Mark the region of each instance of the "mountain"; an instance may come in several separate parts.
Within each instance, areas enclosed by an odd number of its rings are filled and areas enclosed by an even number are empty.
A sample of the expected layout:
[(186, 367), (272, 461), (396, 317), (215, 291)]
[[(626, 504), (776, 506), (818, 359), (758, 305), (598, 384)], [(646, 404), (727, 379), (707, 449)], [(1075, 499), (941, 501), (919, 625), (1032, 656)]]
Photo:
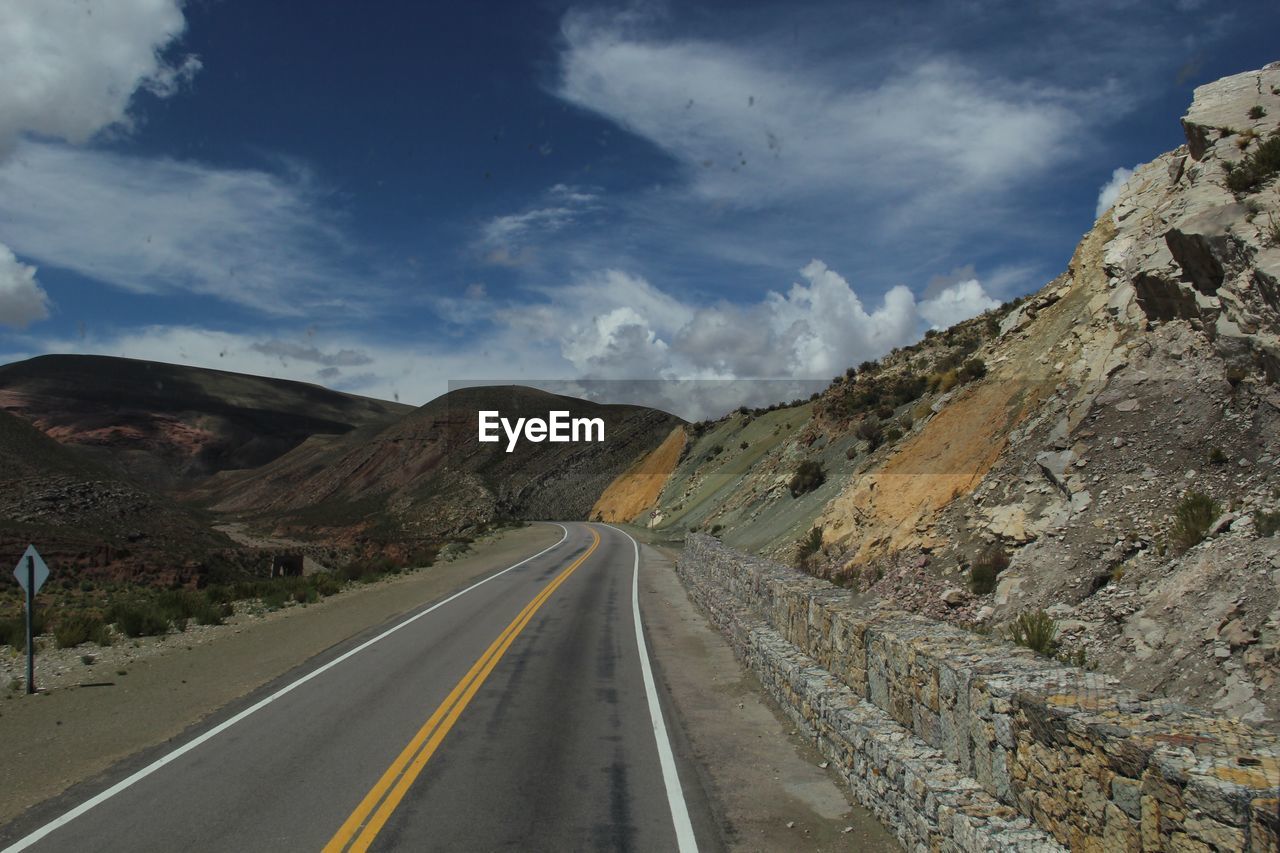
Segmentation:
[(61, 584), (99, 578), (168, 585), (193, 581), (213, 564), (240, 565), (244, 556), (225, 536), (212, 530), (205, 520), (169, 500), (145, 491), (72, 447), (62, 445), (19, 417), (0, 411), (0, 564), (12, 567), (29, 544), (35, 544), (55, 572), (55, 582)]
[[(1182, 123), (1188, 143), (1139, 168), (1077, 248), (1066, 271), (1037, 293), (846, 372), (813, 403), (744, 412), (690, 427), (683, 457), (653, 457), (635, 469), (665, 471), (660, 495), (631, 517), (676, 539), (692, 528), (714, 533), (734, 547), (783, 559), (862, 592), (879, 606), (916, 611), (987, 631), (1003, 631), (1021, 614), (1043, 610), (1056, 621), (1063, 653), (1146, 688), (1253, 721), (1277, 726), (1280, 712), (1280, 321), (1280, 63), (1198, 88)], [(626, 474), (609, 491), (635, 491)]]
[[(287, 527), (305, 530), (320, 527), (372, 529), (385, 538), (429, 538), (461, 533), (477, 525), (501, 519), (585, 519), (605, 488), (622, 472), (659, 445), (684, 422), (668, 413), (636, 406), (604, 405), (519, 386), (463, 388), (442, 396), (381, 429), (366, 427), (341, 436), (315, 436), (258, 470), (221, 474), (206, 485), (203, 495), (215, 511), (277, 516)], [(506, 440), (485, 444), (478, 440), (479, 411), (496, 411), (513, 423), (517, 418), (546, 418), (551, 411), (566, 411), (576, 418), (599, 418), (604, 425), (604, 441), (559, 443), (522, 441), (509, 453)]]
[(29, 421), (57, 440), (82, 448), (95, 459), (141, 483), (168, 488), (189, 483), (221, 470), (258, 467), (285, 453), (312, 435), (340, 435), (362, 427), (386, 425), (413, 407), (341, 393), (310, 384), (193, 367), (102, 356), (48, 355), (0, 366), (0, 407)]

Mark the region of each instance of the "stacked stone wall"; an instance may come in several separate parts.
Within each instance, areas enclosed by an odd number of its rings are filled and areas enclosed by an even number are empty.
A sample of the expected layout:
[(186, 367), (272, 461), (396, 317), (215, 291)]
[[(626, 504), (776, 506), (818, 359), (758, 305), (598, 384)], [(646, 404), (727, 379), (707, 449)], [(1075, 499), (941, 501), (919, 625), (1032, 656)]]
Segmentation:
[(773, 696), (839, 768), (857, 799), (877, 814), (910, 850), (1052, 849), (1136, 851), (1280, 850), (1280, 744), (1275, 735), (1165, 700), (1138, 696), (1107, 677), (1060, 664), (1004, 642), (911, 614), (874, 611), (856, 604), (854, 593), (772, 562), (737, 553), (710, 536), (690, 535), (677, 567), (693, 598), (726, 633), (738, 654), (751, 665)]

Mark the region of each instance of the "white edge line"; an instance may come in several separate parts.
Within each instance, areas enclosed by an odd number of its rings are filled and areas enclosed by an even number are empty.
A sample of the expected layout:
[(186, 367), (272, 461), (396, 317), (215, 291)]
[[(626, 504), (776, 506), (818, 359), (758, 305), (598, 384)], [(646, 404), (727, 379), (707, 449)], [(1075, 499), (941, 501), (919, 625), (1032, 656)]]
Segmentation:
[(635, 555), (633, 567), (632, 590), (633, 618), (647, 700), (668, 800), (680, 853), (697, 853), (698, 849), (663, 715), (659, 702), (647, 647), (643, 633), (638, 594), (638, 578), (640, 558), (638, 543), (630, 534), (610, 524), (604, 525), (623, 534), (632, 542)]
[(6, 848), (1, 853), (16, 853), (36, 843), (52, 832), (126, 789), (297, 688), (410, 624), (486, 583), (559, 547), (568, 538), (568, 530), (564, 525), (557, 524), (563, 531), (561, 540), (549, 547), (479, 581), (397, 624), (282, 688), (103, 791)]

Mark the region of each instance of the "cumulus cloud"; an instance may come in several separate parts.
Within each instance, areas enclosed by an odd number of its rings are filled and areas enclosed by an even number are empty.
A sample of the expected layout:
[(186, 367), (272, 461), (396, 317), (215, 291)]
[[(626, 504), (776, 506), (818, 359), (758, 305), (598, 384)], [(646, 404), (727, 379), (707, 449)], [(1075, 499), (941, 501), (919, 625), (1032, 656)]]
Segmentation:
[(559, 80), (554, 91), (563, 99), (601, 115), (664, 149), (688, 170), (694, 190), (705, 197), (751, 206), (782, 196), (802, 196), (863, 189), (892, 190), (900, 201), (905, 194), (964, 194), (1004, 188), (1072, 154), (1067, 140), (1079, 121), (1068, 98), (1060, 92), (986, 77), (951, 59), (936, 58), (887, 69), (877, 81), (865, 83), (866, 76), (835, 77), (826, 69), (771, 59), (765, 52), (708, 41), (650, 38), (626, 22), (595, 14), (572, 14), (565, 18)]
[(1095, 219), (1099, 217), (1111, 207), (1117, 199), (1122, 188), (1133, 174), (1136, 168), (1117, 167), (1113, 171), (1109, 180), (1100, 188), (1095, 211)]
[(170, 49), (186, 28), (179, 0), (81, 0), (77, 2), (23, 2), (6, 4), (0, 35), (0, 92), (0, 159), (12, 152), (22, 133), (33, 133), (81, 145), (103, 129), (114, 126), (128, 129), (133, 123), (129, 110), (134, 93), (140, 88), (163, 98), (174, 93), (201, 68), (195, 56), (170, 57)]
[(49, 312), (48, 297), (36, 280), (36, 267), (20, 263), (11, 250), (0, 243), (0, 324), (12, 328), (24, 328), (32, 322), (46, 318)]
[(548, 300), (542, 305), (506, 310), (499, 319), (532, 339), (555, 341), (564, 359), (582, 376), (605, 378), (729, 379), (748, 378), (823, 378), (917, 338), (927, 325), (950, 325), (998, 305), (976, 278), (954, 283), (920, 302), (905, 285), (892, 288), (874, 304), (868, 306), (842, 275), (816, 259), (800, 270), (800, 279), (784, 292), (770, 292), (757, 303), (700, 305), (668, 295), (642, 277), (617, 270), (605, 270), (561, 288), (543, 291)]
[(367, 283), (355, 293), (351, 268), (336, 261), (350, 257), (340, 228), (320, 214), (319, 194), (304, 171), (292, 170), (283, 175), (248, 169), (226, 169), (168, 159), (146, 159), (52, 143), (25, 141), (0, 168), (0, 215), (6, 241), (21, 254), (134, 292), (152, 294), (183, 292), (200, 294), (275, 315), (300, 315), (318, 307), (357, 311), (368, 304), (377, 291)]
[(932, 328), (945, 329), (958, 322), (999, 306), (999, 302), (990, 296), (979, 281), (971, 278), (944, 288), (933, 297), (920, 302), (918, 309), (920, 315), (931, 324)]

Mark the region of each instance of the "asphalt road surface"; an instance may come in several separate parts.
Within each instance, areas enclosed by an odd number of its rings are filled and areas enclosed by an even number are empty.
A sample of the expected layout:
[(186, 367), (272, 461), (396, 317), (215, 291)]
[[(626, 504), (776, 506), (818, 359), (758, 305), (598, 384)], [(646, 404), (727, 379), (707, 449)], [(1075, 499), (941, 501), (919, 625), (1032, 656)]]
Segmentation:
[(263, 697), (234, 715), (211, 723), (101, 782), (99, 792), (30, 828), (5, 850), (65, 850), (620, 850), (696, 850), (694, 827), (707, 821), (696, 798), (686, 802), (639, 624), (634, 588), (639, 552), (629, 535), (602, 524), (568, 523), (561, 543), (332, 653), (273, 685)]

